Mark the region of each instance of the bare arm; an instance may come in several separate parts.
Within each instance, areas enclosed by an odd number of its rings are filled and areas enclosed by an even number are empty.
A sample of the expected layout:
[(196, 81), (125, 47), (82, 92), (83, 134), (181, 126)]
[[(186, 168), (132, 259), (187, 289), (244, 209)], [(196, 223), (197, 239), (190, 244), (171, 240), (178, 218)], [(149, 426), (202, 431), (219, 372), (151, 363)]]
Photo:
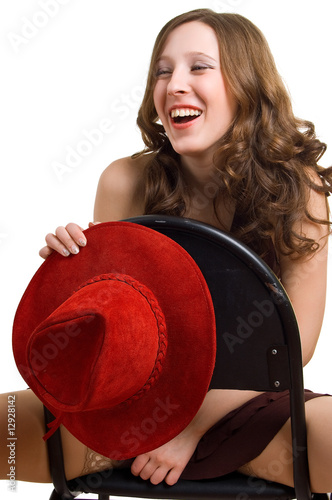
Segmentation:
[[(283, 256), (280, 261), (282, 282), (288, 294), (293, 306), (299, 326), (302, 346), (303, 365), (307, 364), (310, 360), (314, 352), (319, 336), (323, 320), (325, 305), (327, 277), (327, 263), (328, 251), (327, 236), (328, 230), (325, 226), (307, 221), (296, 229), (311, 238), (320, 243), (320, 249), (312, 256), (295, 260), (290, 257)], [(322, 219), (327, 219), (327, 207), (325, 195), (320, 194), (312, 190), (310, 194), (309, 211), (316, 217)]]

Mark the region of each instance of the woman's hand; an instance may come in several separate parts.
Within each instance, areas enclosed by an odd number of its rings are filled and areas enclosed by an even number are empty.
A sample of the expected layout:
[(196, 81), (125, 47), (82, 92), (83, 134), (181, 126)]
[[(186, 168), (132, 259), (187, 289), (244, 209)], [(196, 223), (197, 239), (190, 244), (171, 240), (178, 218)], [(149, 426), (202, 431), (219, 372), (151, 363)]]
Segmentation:
[(168, 485), (172, 485), (176, 483), (194, 452), (198, 443), (200, 436), (194, 434), (186, 428), (184, 431), (167, 443), (156, 449), (147, 453), (137, 456), (131, 466), (131, 471), (135, 476), (139, 476), (145, 480), (150, 480), (152, 484), (158, 484), (164, 480)]
[(137, 456), (131, 466), (131, 470), (134, 475), (139, 476), (145, 480), (150, 479), (152, 484), (158, 484), (164, 480), (167, 484), (172, 485), (176, 483), (192, 456), (200, 440), (207, 431), (224, 416), (230, 411), (239, 406), (255, 395), (258, 395), (253, 391), (232, 391), (213, 389), (208, 391), (201, 406), (195, 416), (184, 430), (169, 442), (154, 450)]
[[(45, 240), (47, 245), (40, 250), (39, 253), (40, 256), (45, 259), (54, 251), (56, 251), (62, 255), (66, 257), (71, 254), (75, 254), (79, 253), (79, 248), (85, 246), (87, 242), (86, 238), (83, 232), (83, 228), (78, 225), (74, 223), (70, 223), (65, 226), (67, 227), (60, 226), (56, 229), (55, 234), (50, 233), (46, 235)], [(93, 225), (91, 222), (88, 226)]]

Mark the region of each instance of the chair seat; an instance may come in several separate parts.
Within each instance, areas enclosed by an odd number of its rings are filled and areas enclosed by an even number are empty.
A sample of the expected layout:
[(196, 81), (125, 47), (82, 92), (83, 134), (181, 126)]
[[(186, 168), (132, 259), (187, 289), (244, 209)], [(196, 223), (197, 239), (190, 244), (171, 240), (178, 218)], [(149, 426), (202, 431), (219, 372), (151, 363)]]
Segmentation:
[(134, 497), (160, 499), (169, 498), (196, 500), (217, 499), (229, 499), (246, 500), (259, 498), (270, 499), (295, 499), (295, 489), (276, 483), (270, 482), (236, 473), (229, 474), (220, 478), (205, 480), (179, 480), (174, 486), (169, 486), (164, 482), (158, 485), (152, 485), (149, 481), (145, 481), (132, 475), (129, 469), (114, 469), (81, 477), (69, 482), (68, 485), (71, 491), (79, 491), (83, 493), (105, 494), (111, 496)]

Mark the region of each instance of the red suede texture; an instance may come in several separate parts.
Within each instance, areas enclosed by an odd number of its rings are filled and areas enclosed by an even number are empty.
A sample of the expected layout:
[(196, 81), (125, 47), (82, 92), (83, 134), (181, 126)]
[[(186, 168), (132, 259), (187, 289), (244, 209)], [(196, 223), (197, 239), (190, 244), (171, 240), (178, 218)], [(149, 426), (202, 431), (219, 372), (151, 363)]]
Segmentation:
[[(158, 354), (159, 336), (157, 321), (146, 298), (126, 282), (113, 279), (105, 279), (90, 284), (82, 288), (68, 299), (32, 334), (28, 346), (28, 359), (37, 384), (40, 384), (40, 394), (57, 409), (65, 411), (87, 411), (93, 409), (110, 408), (137, 394), (148, 380), (154, 368)], [(35, 364), (35, 359), (44, 360), (43, 371)], [(82, 359), (89, 370), (81, 371)], [(59, 366), (67, 367), (66, 370), (59, 370)]]
[[(13, 348), (17, 365), (23, 377), (44, 403), (80, 441), (103, 455), (119, 459), (129, 458), (157, 447), (174, 437), (189, 423), (199, 408), (208, 389), (215, 361), (215, 324), (213, 306), (209, 291), (201, 272), (187, 252), (171, 239), (146, 227), (126, 222), (101, 223), (85, 231), (89, 243), (76, 256), (65, 258), (54, 254), (50, 256), (33, 277), (18, 307), (13, 328)], [(88, 280), (105, 273), (124, 274), (137, 280), (150, 290), (158, 302), (166, 321), (168, 343), (166, 355), (157, 358), (161, 369), (154, 372), (143, 392), (126, 401), (128, 396), (141, 386), (156, 356), (156, 348), (153, 321), (145, 299), (138, 300), (135, 294), (119, 292), (106, 319), (104, 313), (97, 316), (105, 303), (104, 286), (99, 284), (86, 285), (95, 287), (92, 302), (90, 292), (86, 293), (87, 303), (74, 318), (66, 317), (66, 302), (75, 290)], [(52, 312), (58, 324), (64, 321), (58, 333), (65, 327), (74, 333), (70, 339), (72, 355), (65, 353), (67, 348), (61, 350), (48, 364), (44, 371), (35, 373), (31, 365), (32, 348), (43, 352), (48, 334), (52, 333)], [(105, 335), (105, 325), (114, 329), (115, 335)], [(83, 289), (73, 295), (72, 300), (78, 300)], [(78, 324), (83, 333), (74, 336)], [(94, 317), (93, 321), (84, 324), (86, 317)]]
[[(69, 411), (78, 411), (84, 404), (89, 387), (92, 373), (103, 345), (104, 330), (102, 317), (86, 317), (82, 316), (43, 328), (39, 331), (35, 331), (28, 346), (28, 357), (31, 370), (35, 378), (36, 389), (40, 395), (44, 396), (46, 401), (55, 407)], [(91, 372), (82, 370), (82, 359), (90, 368)], [(79, 336), (70, 336), (66, 334), (71, 326), (73, 331)], [(85, 319), (93, 319), (87, 324)], [(93, 342), (91, 342), (91, 334), (93, 334)]]

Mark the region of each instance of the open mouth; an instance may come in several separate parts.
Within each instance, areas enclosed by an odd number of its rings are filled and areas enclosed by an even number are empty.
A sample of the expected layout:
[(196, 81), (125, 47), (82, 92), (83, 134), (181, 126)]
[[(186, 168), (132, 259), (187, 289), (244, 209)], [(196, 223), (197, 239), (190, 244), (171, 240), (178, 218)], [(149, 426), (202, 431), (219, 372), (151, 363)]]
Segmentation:
[(198, 118), (202, 113), (203, 112), (197, 109), (187, 108), (177, 108), (172, 110), (170, 114), (172, 119), (174, 123), (179, 124), (184, 124), (194, 120)]

